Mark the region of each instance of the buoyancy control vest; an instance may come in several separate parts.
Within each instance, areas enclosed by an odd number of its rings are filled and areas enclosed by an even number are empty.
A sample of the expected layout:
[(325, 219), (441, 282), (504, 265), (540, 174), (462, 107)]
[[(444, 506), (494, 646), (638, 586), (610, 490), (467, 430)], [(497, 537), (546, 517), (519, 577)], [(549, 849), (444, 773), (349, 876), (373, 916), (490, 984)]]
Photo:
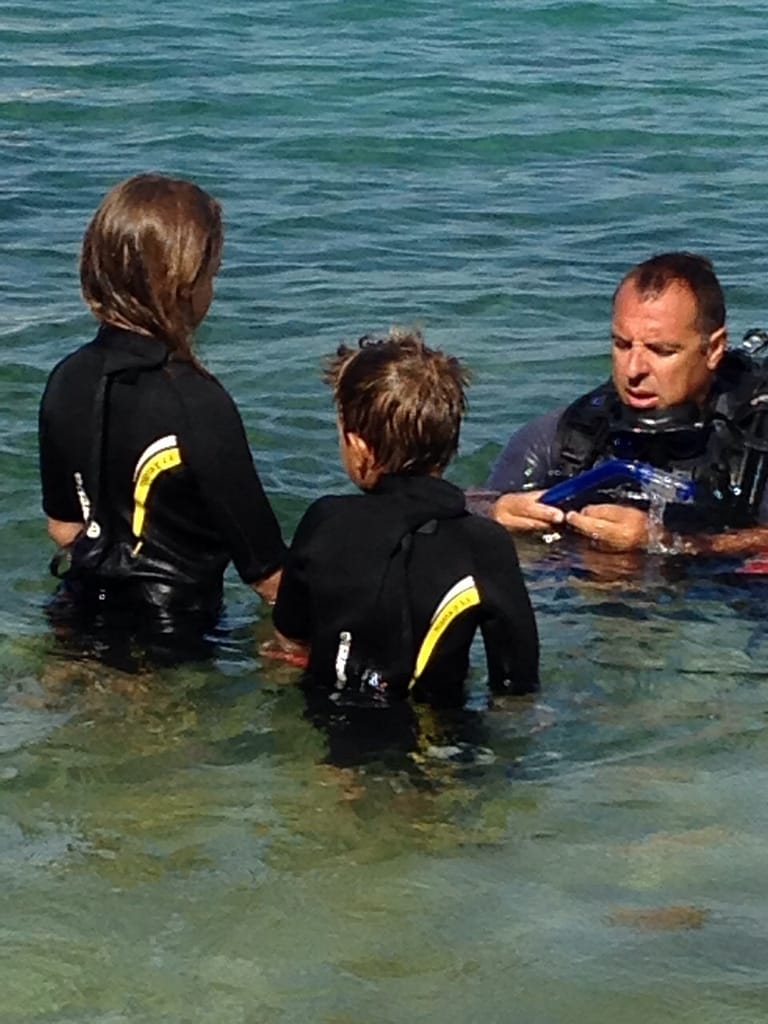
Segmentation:
[[(685, 530), (718, 530), (755, 524), (768, 472), (768, 366), (744, 352), (728, 351), (720, 363), (708, 400), (702, 410), (692, 402), (657, 411), (633, 410), (623, 404), (610, 380), (573, 402), (559, 420), (556, 443), (560, 454), (557, 471), (552, 474), (549, 484), (573, 477), (607, 459), (629, 459), (689, 475), (696, 485), (696, 502), (691, 506), (667, 505), (664, 516), (667, 527)], [(589, 499), (647, 504), (647, 497), (624, 485), (606, 494)]]

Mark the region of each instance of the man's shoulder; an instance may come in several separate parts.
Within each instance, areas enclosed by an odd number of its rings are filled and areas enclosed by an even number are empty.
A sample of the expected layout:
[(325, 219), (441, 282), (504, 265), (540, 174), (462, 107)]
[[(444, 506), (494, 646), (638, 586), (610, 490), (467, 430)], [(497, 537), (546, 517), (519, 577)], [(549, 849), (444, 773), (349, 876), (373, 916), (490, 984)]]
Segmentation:
[(768, 361), (761, 359), (757, 359), (738, 351), (728, 351), (718, 367), (712, 392), (710, 396), (710, 403), (715, 410), (726, 415), (735, 415), (742, 411), (743, 405), (751, 406), (754, 397), (768, 393)]
[(537, 486), (542, 486), (556, 456), (557, 439), (560, 421), (567, 407), (559, 407), (536, 417), (523, 425), (511, 436), (492, 469), (487, 486), (495, 490), (506, 491), (517, 491)]
[(526, 431), (553, 432), (568, 419), (587, 417), (591, 419), (595, 416), (611, 414), (620, 400), (611, 379), (607, 379), (570, 399), (566, 404), (562, 404), (529, 420), (521, 427), (519, 432)]
[(530, 441), (553, 438), (563, 416), (570, 406), (561, 405), (537, 416), (527, 421), (513, 434), (511, 438), (520, 437)]
[(504, 453), (522, 452), (535, 447), (549, 446), (554, 443), (562, 418), (571, 406), (558, 406), (527, 421), (514, 432), (510, 437)]

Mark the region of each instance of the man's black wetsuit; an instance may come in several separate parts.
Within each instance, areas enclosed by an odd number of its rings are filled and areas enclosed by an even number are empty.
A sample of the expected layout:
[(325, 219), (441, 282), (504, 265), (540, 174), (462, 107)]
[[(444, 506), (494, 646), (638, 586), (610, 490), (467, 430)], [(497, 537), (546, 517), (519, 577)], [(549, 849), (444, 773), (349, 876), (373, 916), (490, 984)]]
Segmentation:
[(189, 363), (168, 360), (165, 346), (152, 339), (104, 325), (94, 340), (62, 360), (50, 375), (40, 408), (40, 461), (44, 512), (52, 519), (68, 522), (84, 521), (89, 529), (74, 543), (69, 581), (82, 600), (144, 605), (161, 612), (204, 612), (214, 618), (220, 608), (223, 572), (231, 559), (245, 583), (258, 582), (281, 566), (285, 551), (278, 525), (255, 469), (239, 413), (222, 385)]
[[(740, 354), (728, 354), (723, 360), (702, 413), (699, 450), (683, 455), (675, 450), (675, 435), (646, 435), (655, 445), (654, 458), (638, 457), (664, 469), (681, 469), (699, 481), (700, 493), (689, 522), (700, 529), (768, 524), (768, 489), (765, 485), (766, 468), (759, 456), (767, 448), (768, 421), (763, 411), (768, 403), (766, 371)], [(605, 425), (622, 406), (610, 381), (565, 408), (557, 409), (534, 419), (513, 434), (494, 466), (486, 485), (490, 490), (507, 493), (543, 489), (592, 467), (606, 458), (639, 458), (617, 450), (631, 436), (611, 432)], [(739, 509), (738, 494), (753, 493), (753, 499), (746, 512)], [(644, 444), (642, 433), (631, 443)], [(716, 501), (710, 500), (712, 493), (724, 496)]]
[(535, 620), (511, 536), (497, 524), (466, 513), (463, 492), (446, 481), (431, 477), (388, 475), (369, 492), (348, 496), (328, 496), (315, 501), (301, 521), (289, 552), (274, 613), (275, 626), (284, 636), (311, 644), (309, 679), (338, 694), (339, 701), (383, 700), (406, 697), (410, 687), (416, 699), (444, 706), (462, 704), (471, 642), (478, 624), (484, 637), (490, 687), (495, 691), (522, 694), (538, 688), (538, 641)]

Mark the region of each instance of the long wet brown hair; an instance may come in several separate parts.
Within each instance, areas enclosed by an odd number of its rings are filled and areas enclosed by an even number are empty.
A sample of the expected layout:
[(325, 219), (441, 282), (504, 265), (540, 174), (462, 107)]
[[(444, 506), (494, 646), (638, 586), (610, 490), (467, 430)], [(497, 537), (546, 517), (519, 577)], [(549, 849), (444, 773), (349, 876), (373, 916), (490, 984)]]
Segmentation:
[(192, 334), (202, 318), (193, 301), (198, 284), (216, 273), (220, 262), (223, 239), (221, 207), (215, 199), (192, 182), (155, 173), (143, 173), (118, 183), (104, 198), (85, 231), (80, 262), (81, 287), (85, 300), (98, 320), (164, 341), (174, 358), (198, 364), (192, 350)]

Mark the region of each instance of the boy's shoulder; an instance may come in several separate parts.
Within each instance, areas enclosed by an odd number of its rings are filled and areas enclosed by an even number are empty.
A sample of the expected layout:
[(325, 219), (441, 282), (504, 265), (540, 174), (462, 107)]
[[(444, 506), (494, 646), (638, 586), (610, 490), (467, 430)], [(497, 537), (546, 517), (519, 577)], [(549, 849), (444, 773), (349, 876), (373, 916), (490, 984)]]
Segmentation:
[[(303, 515), (300, 526), (301, 533), (305, 536), (318, 530), (329, 533), (347, 533), (350, 539), (368, 531), (387, 530), (400, 525), (402, 507), (394, 496), (373, 492), (358, 492), (350, 494), (331, 494), (322, 496), (311, 503)], [(443, 526), (457, 542), (463, 536), (469, 544), (475, 541), (485, 546), (514, 547), (513, 537), (501, 524), (489, 518), (468, 512), (441, 519)]]
[(369, 518), (378, 512), (378, 503), (372, 500), (372, 496), (364, 492), (349, 494), (332, 494), (324, 495), (314, 500), (307, 508), (302, 518), (301, 525), (305, 530), (308, 526), (318, 528), (325, 523), (340, 524), (345, 521), (362, 517)]
[(507, 529), (496, 521), (486, 516), (470, 512), (460, 520), (462, 528), (470, 535), (489, 540), (495, 540), (499, 543), (513, 543), (513, 537)]
[(334, 563), (341, 559), (356, 559), (366, 557), (380, 545), (382, 536), (388, 531), (382, 529), (382, 520), (371, 507), (379, 505), (364, 493), (346, 495), (325, 495), (312, 502), (304, 513), (293, 536), (291, 550), (296, 557), (308, 558), (311, 562), (319, 564)]
[(499, 568), (503, 566), (508, 567), (511, 562), (517, 563), (518, 559), (517, 548), (514, 537), (508, 530), (499, 523), (487, 517), (470, 513), (456, 521), (456, 529), (463, 545), (471, 551), (474, 557), (478, 559), (484, 564), (496, 564)]
[[(311, 503), (304, 513), (295, 533), (293, 546), (305, 549), (309, 546), (316, 553), (325, 549), (344, 550), (350, 557), (355, 552), (363, 552), (366, 556), (389, 551), (404, 534), (415, 528), (408, 517), (414, 511), (403, 504), (401, 495), (396, 492), (383, 492), (375, 490), (344, 494), (333, 494), (322, 496)], [(421, 518), (417, 517), (416, 526), (431, 519), (435, 513), (430, 512)], [(462, 519), (470, 517), (461, 515)]]

